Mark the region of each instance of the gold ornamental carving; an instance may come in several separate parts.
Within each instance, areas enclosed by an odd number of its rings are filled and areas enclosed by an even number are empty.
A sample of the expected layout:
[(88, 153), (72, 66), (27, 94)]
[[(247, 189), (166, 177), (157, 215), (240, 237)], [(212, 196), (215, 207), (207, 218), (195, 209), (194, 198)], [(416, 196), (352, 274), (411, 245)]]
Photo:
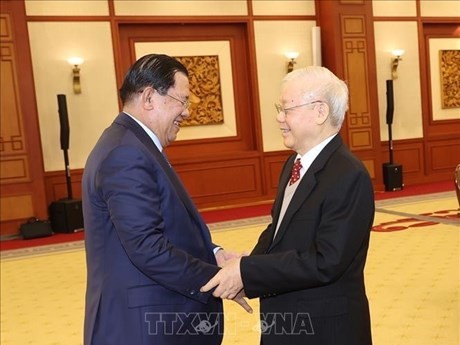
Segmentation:
[(460, 108), (460, 50), (441, 50), (439, 51), (441, 90), (441, 104), (443, 109)]
[(208, 56), (194, 56), (176, 57), (188, 70), (189, 74), (190, 88), (191, 94), (190, 117), (181, 124), (184, 126), (215, 125), (224, 123), (222, 102), (222, 98), (219, 63), (219, 57), (216, 55)]

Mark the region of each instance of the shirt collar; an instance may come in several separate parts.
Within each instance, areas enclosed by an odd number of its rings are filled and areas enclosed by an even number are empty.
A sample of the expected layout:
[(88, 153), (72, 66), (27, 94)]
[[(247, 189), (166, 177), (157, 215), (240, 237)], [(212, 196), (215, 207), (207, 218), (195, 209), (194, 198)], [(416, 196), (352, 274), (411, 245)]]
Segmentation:
[(163, 150), (163, 148), (158, 137), (157, 137), (153, 131), (143, 124), (143, 123), (133, 116), (125, 111), (123, 111), (126, 115), (130, 116), (134, 121), (140, 125), (152, 140), (160, 152), (164, 151)]
[(327, 138), (317, 145), (315, 146), (310, 150), (302, 156), (298, 153), (296, 159), (299, 158), (301, 159), (302, 168), (300, 172), (301, 177), (305, 174), (308, 169), (316, 158), (324, 148), (337, 134), (336, 132), (335, 134)]

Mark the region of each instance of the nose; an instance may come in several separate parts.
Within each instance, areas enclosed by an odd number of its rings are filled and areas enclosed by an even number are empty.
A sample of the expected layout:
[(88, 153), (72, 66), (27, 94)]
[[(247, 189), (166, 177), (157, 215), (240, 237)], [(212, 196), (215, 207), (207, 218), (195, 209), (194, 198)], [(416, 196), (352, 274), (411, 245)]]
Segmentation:
[(183, 112), (181, 113), (181, 117), (185, 119), (190, 117), (190, 109), (188, 108), (184, 108)]
[(283, 111), (279, 111), (276, 116), (276, 121), (280, 123), (284, 122), (285, 120), (285, 115)]

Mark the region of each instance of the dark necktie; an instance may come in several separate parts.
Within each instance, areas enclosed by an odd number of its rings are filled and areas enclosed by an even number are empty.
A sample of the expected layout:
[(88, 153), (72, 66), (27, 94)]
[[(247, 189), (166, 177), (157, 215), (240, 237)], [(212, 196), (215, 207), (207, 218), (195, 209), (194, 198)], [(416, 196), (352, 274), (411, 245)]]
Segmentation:
[(302, 167), (300, 158), (297, 158), (292, 168), (291, 177), (289, 183), (290, 186), (300, 179), (300, 171)]

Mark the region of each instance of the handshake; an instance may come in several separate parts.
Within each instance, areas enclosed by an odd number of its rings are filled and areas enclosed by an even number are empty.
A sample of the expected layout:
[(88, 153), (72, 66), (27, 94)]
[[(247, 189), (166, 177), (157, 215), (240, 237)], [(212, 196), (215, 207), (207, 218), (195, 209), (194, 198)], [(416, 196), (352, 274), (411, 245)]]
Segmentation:
[(241, 275), (240, 266), (241, 257), (248, 254), (241, 254), (230, 252), (220, 249), (216, 254), (216, 261), (221, 270), (204, 285), (200, 290), (202, 292), (207, 292), (215, 288), (213, 295), (215, 297), (232, 300), (240, 305), (245, 310), (249, 313), (254, 312), (245, 299), (245, 294)]

